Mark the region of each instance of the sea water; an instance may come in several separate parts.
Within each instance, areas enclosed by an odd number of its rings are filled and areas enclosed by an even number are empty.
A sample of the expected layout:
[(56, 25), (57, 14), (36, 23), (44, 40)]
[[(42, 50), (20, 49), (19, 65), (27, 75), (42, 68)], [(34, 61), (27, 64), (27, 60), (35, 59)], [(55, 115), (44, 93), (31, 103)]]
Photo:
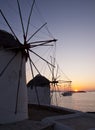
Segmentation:
[(62, 96), (62, 92), (53, 92), (53, 95), (51, 101), (52, 99), (52, 104), (55, 105), (57, 105), (63, 107), (72, 109), (81, 111), (86, 112), (95, 112), (95, 92), (91, 92), (81, 93), (73, 93), (72, 96)]

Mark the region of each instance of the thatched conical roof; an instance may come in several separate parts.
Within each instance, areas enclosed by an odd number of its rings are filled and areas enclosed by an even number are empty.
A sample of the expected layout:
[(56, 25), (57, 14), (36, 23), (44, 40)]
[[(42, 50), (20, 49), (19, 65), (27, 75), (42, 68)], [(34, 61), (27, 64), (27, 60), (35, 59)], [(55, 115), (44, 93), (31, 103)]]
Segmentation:
[(28, 82), (27, 86), (30, 87), (36, 86), (37, 87), (44, 87), (49, 86), (50, 82), (47, 78), (39, 74), (37, 75), (33, 78), (33, 79)]
[(15, 48), (21, 46), (21, 44), (18, 40), (17, 42), (17, 38), (16, 40), (13, 35), (3, 30), (0, 30), (0, 47), (7, 48)]

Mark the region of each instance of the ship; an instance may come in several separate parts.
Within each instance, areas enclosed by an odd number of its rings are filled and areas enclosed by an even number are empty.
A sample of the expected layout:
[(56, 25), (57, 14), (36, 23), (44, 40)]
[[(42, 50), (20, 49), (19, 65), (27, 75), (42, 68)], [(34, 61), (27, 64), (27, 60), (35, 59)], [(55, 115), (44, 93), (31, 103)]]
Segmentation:
[(72, 91), (65, 91), (67, 92), (63, 92), (62, 95), (65, 96), (72, 96)]

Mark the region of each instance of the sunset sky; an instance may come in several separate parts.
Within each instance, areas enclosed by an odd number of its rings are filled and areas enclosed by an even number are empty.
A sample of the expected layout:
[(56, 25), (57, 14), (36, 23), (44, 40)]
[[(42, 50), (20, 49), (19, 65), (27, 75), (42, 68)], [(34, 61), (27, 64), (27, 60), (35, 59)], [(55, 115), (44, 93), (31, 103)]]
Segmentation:
[[(36, 0), (36, 5), (40, 11), (43, 21), (45, 20), (46, 21), (50, 31), (54, 37), (54, 38), (58, 39), (56, 47), (56, 59), (62, 71), (68, 76), (71, 81), (72, 79), (72, 87), (73, 89), (84, 90), (95, 90), (95, 0)], [(10, 22), (13, 28), (17, 33), (17, 34), (22, 41), (22, 37), (20, 35), (21, 29), (19, 29), (19, 20), (17, 17), (17, 12), (18, 14), (17, 8), (17, 4), (16, 0), (0, 0), (0, 7), (6, 16), (6, 17)], [(23, 8), (22, 7), (22, 12), (24, 15), (24, 17), (27, 16), (29, 4), (31, 3), (31, 0), (19, 0)], [(0, 16), (0, 28), (3, 29), (8, 30), (8, 29), (5, 25), (1, 15)], [(33, 18), (31, 22), (33, 22), (40, 27), (42, 24), (39, 25), (38, 21), (36, 19), (36, 22)], [(26, 8), (27, 12), (24, 12)], [(26, 19), (23, 20), (26, 21)]]

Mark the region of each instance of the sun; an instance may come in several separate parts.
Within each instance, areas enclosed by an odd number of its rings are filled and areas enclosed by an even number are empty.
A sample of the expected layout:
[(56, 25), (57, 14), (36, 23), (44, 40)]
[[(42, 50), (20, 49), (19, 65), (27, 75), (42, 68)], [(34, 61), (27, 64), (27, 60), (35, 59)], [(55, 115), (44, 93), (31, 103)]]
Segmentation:
[(76, 89), (73, 91), (77, 92), (79, 90)]

